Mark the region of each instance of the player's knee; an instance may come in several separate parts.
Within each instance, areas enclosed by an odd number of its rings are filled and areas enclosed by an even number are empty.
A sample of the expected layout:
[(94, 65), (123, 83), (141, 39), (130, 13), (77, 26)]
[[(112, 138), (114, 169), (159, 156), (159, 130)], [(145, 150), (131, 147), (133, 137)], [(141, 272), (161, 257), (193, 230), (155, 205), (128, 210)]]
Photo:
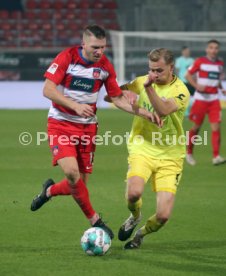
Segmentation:
[(141, 193), (137, 190), (132, 190), (134, 191), (129, 191), (128, 196), (127, 194), (128, 200), (128, 201), (133, 202), (135, 202), (140, 199), (141, 195)]
[(163, 213), (165, 212), (157, 214), (156, 213), (156, 217), (159, 223), (160, 222), (161, 224), (165, 224), (169, 219), (170, 215), (169, 213)]
[(69, 182), (69, 184), (73, 186), (78, 181), (80, 177), (80, 174), (78, 168), (74, 166), (71, 166), (67, 168), (64, 171), (64, 173), (66, 177)]

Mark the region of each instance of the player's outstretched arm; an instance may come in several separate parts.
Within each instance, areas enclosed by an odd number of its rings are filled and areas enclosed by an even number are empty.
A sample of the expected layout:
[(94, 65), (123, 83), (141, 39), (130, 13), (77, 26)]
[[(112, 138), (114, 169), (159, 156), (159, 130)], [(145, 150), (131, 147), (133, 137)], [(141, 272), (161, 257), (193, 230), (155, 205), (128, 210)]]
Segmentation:
[(114, 103), (116, 107), (127, 112), (144, 118), (156, 124), (160, 127), (162, 127), (162, 121), (158, 114), (150, 112), (145, 109), (140, 107), (135, 103), (133, 104), (129, 103), (129, 102), (125, 95), (123, 93), (123, 95), (116, 97), (111, 97), (112, 102)]
[[(123, 96), (127, 99), (128, 103), (133, 104), (135, 104), (137, 100), (137, 96), (138, 98), (137, 94), (134, 93), (134, 92), (127, 90), (122, 90)], [(106, 102), (110, 102), (111, 104), (112, 100), (111, 97), (108, 95), (107, 94), (104, 98), (104, 99)]]
[(48, 79), (46, 79), (43, 90), (43, 95), (57, 104), (61, 105), (74, 111), (79, 115), (83, 117), (87, 117), (94, 116), (94, 113), (92, 107), (86, 104), (80, 104), (76, 102), (71, 99), (64, 96), (61, 92), (57, 90), (57, 85), (52, 81)]

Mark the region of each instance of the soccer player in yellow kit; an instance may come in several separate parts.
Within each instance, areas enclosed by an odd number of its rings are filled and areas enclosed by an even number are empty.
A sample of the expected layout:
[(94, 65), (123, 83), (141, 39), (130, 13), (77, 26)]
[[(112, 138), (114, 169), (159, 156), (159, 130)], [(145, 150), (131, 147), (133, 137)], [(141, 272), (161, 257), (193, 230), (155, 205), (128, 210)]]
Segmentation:
[(142, 76), (129, 83), (120, 88), (137, 93), (139, 98), (137, 105), (150, 111), (155, 112), (162, 118), (163, 123), (162, 128), (142, 118), (135, 116), (132, 127), (128, 143), (128, 147), (129, 155), (128, 160), (129, 166), (127, 174), (127, 186), (126, 197), (131, 214), (119, 229), (118, 236), (119, 240), (124, 241), (128, 239), (141, 219), (142, 193), (143, 193), (145, 184), (150, 178), (153, 189), (156, 193), (157, 200), (156, 213), (147, 220), (144, 226), (139, 229), (131, 240), (125, 244), (124, 249), (135, 249), (140, 247), (144, 237), (148, 234), (158, 231), (168, 220), (172, 212), (175, 196), (182, 172), (186, 143), (182, 124), (184, 113), (189, 102), (189, 92), (183, 82), (173, 74), (174, 68), (174, 57), (172, 52), (164, 48), (159, 48), (150, 52), (149, 57), (149, 75)]

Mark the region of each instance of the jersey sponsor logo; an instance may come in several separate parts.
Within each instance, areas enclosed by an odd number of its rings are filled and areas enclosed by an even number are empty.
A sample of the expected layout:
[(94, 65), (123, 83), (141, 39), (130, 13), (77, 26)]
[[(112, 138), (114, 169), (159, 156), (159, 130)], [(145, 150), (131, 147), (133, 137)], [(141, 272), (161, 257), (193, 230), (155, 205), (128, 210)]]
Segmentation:
[(211, 79), (218, 80), (220, 76), (220, 73), (218, 72), (208, 72), (208, 78)]
[(217, 63), (213, 64), (206, 64), (204, 63), (200, 65), (200, 70), (207, 72), (219, 72), (223, 69), (221, 69), (221, 65)]
[(101, 69), (97, 68), (93, 68), (93, 75), (94, 79), (98, 79), (100, 77)]
[(56, 71), (59, 65), (55, 63), (54, 63), (48, 68), (47, 72), (52, 73), (50, 74), (55, 74)]
[(143, 107), (150, 112), (153, 112), (154, 110), (153, 106), (149, 104), (144, 101), (143, 102)]
[(70, 84), (70, 89), (72, 90), (76, 90), (85, 92), (89, 92), (91, 93), (93, 92), (94, 84), (94, 80), (92, 79), (83, 78), (77, 77), (73, 77)]

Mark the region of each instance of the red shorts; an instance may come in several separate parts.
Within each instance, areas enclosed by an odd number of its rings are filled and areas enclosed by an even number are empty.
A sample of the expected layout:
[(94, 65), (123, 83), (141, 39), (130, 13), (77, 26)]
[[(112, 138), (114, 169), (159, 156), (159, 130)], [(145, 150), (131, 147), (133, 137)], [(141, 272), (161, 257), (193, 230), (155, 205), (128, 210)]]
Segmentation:
[(212, 123), (219, 123), (221, 120), (221, 109), (220, 102), (219, 100), (215, 100), (208, 102), (207, 101), (195, 100), (195, 101), (192, 106), (189, 117), (189, 119), (198, 125), (200, 125), (202, 124), (206, 114), (208, 114), (209, 122)]
[(78, 124), (64, 121), (60, 121), (50, 118), (48, 121), (48, 135), (49, 145), (52, 152), (53, 158), (52, 164), (56, 166), (58, 160), (67, 157), (75, 157), (77, 160), (80, 172), (83, 173), (92, 173), (92, 169), (93, 165), (95, 148), (95, 138), (97, 131), (98, 124)]

